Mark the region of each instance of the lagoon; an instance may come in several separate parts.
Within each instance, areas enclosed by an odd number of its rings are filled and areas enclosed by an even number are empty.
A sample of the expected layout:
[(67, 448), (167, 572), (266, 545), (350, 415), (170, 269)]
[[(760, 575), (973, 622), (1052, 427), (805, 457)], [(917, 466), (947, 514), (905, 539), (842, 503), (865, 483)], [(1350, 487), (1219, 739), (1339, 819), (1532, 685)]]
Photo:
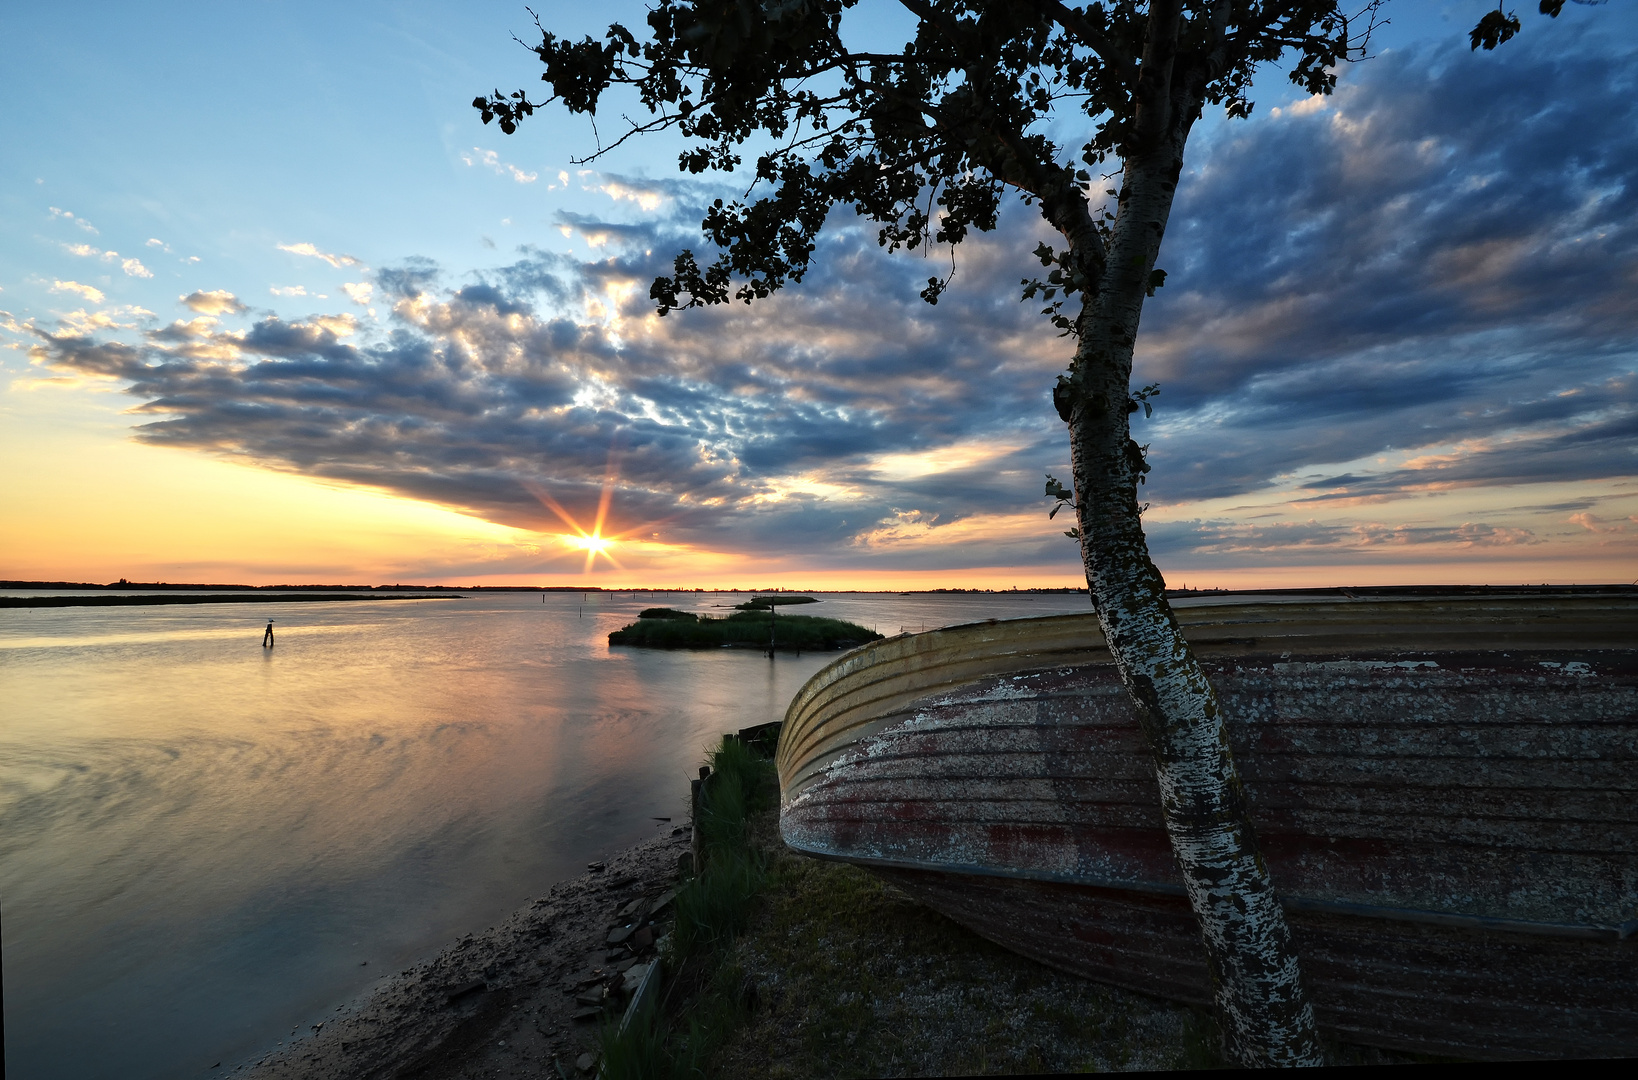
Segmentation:
[[(719, 734), (779, 718), (794, 692), (835, 653), (765, 656), (750, 650), (671, 652), (608, 647), (607, 635), (655, 604), (725, 615), (742, 593), (489, 593), (415, 600), (0, 610), (0, 944), (3, 948), (7, 1075), (22, 1080), (220, 1076), (464, 932), (480, 930), (595, 860), (686, 821), (687, 778)], [(846, 619), (891, 634), (983, 619), (1087, 610), (1085, 594), (828, 594), (802, 612)], [(275, 619), (277, 646), (260, 648), (263, 625)]]

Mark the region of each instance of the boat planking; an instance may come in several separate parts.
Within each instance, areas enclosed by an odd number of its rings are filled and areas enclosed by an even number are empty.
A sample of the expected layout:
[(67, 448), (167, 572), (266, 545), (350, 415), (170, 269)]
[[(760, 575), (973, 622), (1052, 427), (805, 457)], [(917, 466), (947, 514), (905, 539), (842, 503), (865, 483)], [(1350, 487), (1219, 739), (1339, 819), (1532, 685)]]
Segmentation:
[[(1347, 1041), (1433, 1054), (1481, 1058), (1628, 1056), (1638, 1050), (1638, 594), (1235, 599), (1176, 606), (1178, 620), (1215, 686), (1263, 855), (1285, 907), (1321, 1031)], [(795, 850), (864, 866), (981, 935), (1051, 966), (1146, 993), (1209, 1006), (1211, 985), (1198, 929), (1170, 851), (1150, 756), (1092, 613), (973, 624), (889, 639), (846, 654), (817, 673), (791, 701), (778, 744), (782, 837)]]

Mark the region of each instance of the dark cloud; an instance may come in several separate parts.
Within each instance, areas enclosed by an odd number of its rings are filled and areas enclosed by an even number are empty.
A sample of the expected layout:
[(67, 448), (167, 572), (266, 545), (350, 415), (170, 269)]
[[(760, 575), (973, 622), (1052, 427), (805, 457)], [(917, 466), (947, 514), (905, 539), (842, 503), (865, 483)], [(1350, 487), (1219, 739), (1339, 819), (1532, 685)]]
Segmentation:
[[(1473, 460), (1440, 466), (1440, 482), (1488, 484), (1625, 475), (1632, 470), (1633, 374), (1638, 336), (1638, 185), (1638, 102), (1633, 55), (1611, 56), (1587, 40), (1575, 52), (1525, 48), (1503, 63), (1456, 48), (1386, 54), (1357, 67), (1332, 101), (1223, 129), (1183, 185), (1161, 262), (1173, 273), (1147, 314), (1138, 375), (1162, 382), (1172, 412), (1155, 441), (1156, 491), (1176, 499), (1254, 490), (1280, 474), (1388, 451), (1478, 440)], [(1431, 479), (1416, 469), (1350, 480), (1350, 491), (1416, 486)]]
[[(393, 322), (379, 331), (343, 316), (271, 317), (232, 331), (202, 319), (150, 331), (140, 346), (39, 331), (38, 356), (53, 366), (128, 380), (146, 418), (137, 437), (426, 498), (512, 525), (559, 527), (537, 492), (589, 523), (605, 480), (616, 482), (612, 527), (717, 547), (872, 566), (1075, 565), (1074, 547), (1045, 521), (1040, 475), (1068, 457), (1047, 391), (1071, 350), (1017, 293), (1042, 227), (1029, 208), (1009, 208), (998, 233), (964, 244), (953, 285), (935, 309), (916, 294), (948, 262), (882, 254), (873, 227), (836, 222), (804, 283), (768, 302), (653, 317), (647, 287), (680, 247), (701, 247), (696, 228), (707, 190), (694, 182), (605, 178), (617, 198), (664, 197), (661, 207), (636, 224), (560, 214), (558, 223), (602, 245), (586, 260), (525, 247), (513, 263), (459, 277), (419, 258), (373, 274)], [(1261, 490), (1285, 476), (1316, 506), (1394, 498), (1412, 489), (1634, 475), (1638, 420), (1634, 402), (1638, 269), (1638, 63), (1590, 41), (1572, 60), (1526, 42), (1502, 61), (1457, 50), (1392, 53), (1353, 68), (1333, 101), (1220, 127), (1213, 144), (1195, 147), (1160, 263), (1172, 273), (1145, 315), (1137, 380), (1162, 382), (1161, 412), (1139, 436), (1152, 444), (1149, 496), (1159, 503)], [(1315, 554), (1442, 544), (1478, 548), (1532, 543), (1528, 531), (1480, 522), (1423, 525), (1190, 521), (1151, 528), (1157, 552)], [(1040, 513), (1040, 534), (931, 547), (981, 514)], [(915, 468), (904, 461), (959, 445), (993, 451)], [(1393, 457), (1391, 468), (1359, 465), (1375, 454)]]
[(181, 303), (193, 310), (207, 316), (212, 316), (225, 313), (238, 314), (249, 309), (231, 293), (224, 290), (203, 291), (197, 290), (181, 298)]
[(1453, 546), (1459, 549), (1527, 546), (1540, 542), (1531, 530), (1479, 522), (1464, 522), (1456, 526), (1396, 524), (1374, 522), (1346, 525), (1316, 521), (1259, 524), (1224, 521), (1192, 520), (1166, 523), (1147, 529), (1151, 546), (1159, 555), (1184, 552), (1211, 556), (1252, 554), (1277, 557), (1288, 563), (1334, 560), (1340, 552), (1374, 554), (1421, 545)]

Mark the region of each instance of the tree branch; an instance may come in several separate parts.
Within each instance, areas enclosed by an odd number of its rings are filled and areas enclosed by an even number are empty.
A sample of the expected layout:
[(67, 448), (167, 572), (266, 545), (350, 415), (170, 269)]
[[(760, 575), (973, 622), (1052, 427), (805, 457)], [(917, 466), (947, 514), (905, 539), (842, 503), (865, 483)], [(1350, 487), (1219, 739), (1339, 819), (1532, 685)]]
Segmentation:
[(1050, 19), (1096, 53), (1101, 60), (1124, 80), (1129, 82), (1137, 75), (1138, 67), (1131, 59), (1118, 51), (1113, 42), (1081, 13), (1056, 0), (1034, 0), (1035, 4)]

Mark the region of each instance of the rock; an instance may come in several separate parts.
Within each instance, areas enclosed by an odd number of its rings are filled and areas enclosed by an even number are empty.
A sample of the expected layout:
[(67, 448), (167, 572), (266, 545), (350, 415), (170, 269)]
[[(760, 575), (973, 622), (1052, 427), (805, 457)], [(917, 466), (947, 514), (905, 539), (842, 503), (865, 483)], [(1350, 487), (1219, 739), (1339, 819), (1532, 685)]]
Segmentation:
[(648, 972), (650, 964), (634, 965), (623, 974), (622, 993), (628, 996), (635, 991)]
[(651, 926), (643, 926), (630, 935), (630, 946), (638, 952), (646, 949), (654, 942), (654, 933)]
[(486, 982), (479, 980), (473, 980), (467, 982), (447, 987), (445, 991), (447, 1003), (453, 1004), (462, 999), (487, 990)]
[(588, 1007), (596, 1007), (601, 1005), (605, 996), (605, 991), (598, 989), (583, 991), (577, 994), (575, 999), (578, 1004)]
[(657, 915), (673, 902), (677, 894), (677, 889), (671, 889), (660, 896), (650, 907), (649, 912), (650, 916)]
[(606, 940), (609, 945), (619, 945), (625, 942), (632, 933), (632, 927), (628, 926), (619, 927), (618, 926), (610, 930)]
[(613, 967), (615, 971), (622, 974), (629, 970), (638, 962), (633, 956), (618, 963)]
[(625, 922), (637, 914), (642, 907), (644, 902), (642, 897), (638, 897), (625, 905), (617, 912), (616, 917), (618, 921)]
[(680, 877), (689, 877), (693, 875), (694, 871), (694, 862), (692, 852), (683, 852), (678, 855), (677, 860), (677, 872)]
[(572, 1020), (576, 1022), (589, 1022), (597, 1019), (601, 1013), (601, 1009), (597, 1007), (583, 1007), (576, 1010), (572, 1015)]
[(579, 1072), (586, 1073), (590, 1073), (597, 1063), (597, 1057), (592, 1053), (588, 1052), (580, 1055), (575, 1064)]
[(592, 862), (587, 864), (588, 871), (593, 872), (598, 872), (605, 869), (605, 864), (601, 862)]

